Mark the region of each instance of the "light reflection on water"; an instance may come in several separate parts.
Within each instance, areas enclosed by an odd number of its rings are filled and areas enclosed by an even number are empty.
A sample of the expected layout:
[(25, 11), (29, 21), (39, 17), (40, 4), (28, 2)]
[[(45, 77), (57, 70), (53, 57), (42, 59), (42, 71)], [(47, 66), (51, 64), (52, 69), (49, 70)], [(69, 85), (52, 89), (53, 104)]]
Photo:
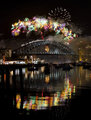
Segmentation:
[[(73, 93), (75, 93), (75, 86), (73, 86), (73, 84), (69, 81), (68, 77), (65, 81), (64, 88), (64, 90), (55, 92), (56, 93), (50, 93), (50, 95), (43, 95), (43, 90), (40, 97), (37, 92), (35, 96), (30, 95), (32, 96), (29, 96), (25, 97), (24, 101), (23, 102), (23, 109), (30, 110), (30, 109), (37, 110), (49, 108), (53, 106), (60, 106), (65, 104), (65, 100), (69, 99), (67, 98), (71, 99), (72, 92)], [(16, 108), (19, 109), (20, 109), (21, 103), (21, 98), (20, 94), (17, 94), (16, 97)]]
[[(21, 109), (21, 105), (22, 107), (22, 109), (31, 110), (37, 110), (48, 109), (54, 106), (63, 106), (67, 100), (71, 99), (72, 95), (75, 95), (76, 91), (76, 87), (79, 86), (91, 86), (89, 83), (91, 79), (91, 71), (84, 69), (81, 67), (74, 67), (76, 68), (69, 70), (71, 71), (64, 71), (61, 69), (56, 69), (53, 67), (50, 68), (50, 73), (46, 74), (45, 73), (45, 67), (40, 67), (38, 71), (30, 71), (26, 68), (22, 69), (23, 87), (24, 91), (25, 91), (28, 93), (23, 95), (23, 99), (21, 94), (18, 90), (22, 88), (21, 87), (19, 75), (19, 70), (17, 69), (15, 73), (16, 75), (16, 89), (17, 89), (16, 97), (13, 101), (14, 107), (15, 105), (17, 109)], [(13, 72), (11, 70), (11, 76), (13, 76)], [(23, 105), (22, 103), (23, 100)], [(16, 98), (16, 102), (15, 100)], [(12, 80), (12, 77), (11, 78)], [(12, 82), (11, 83), (12, 85)]]

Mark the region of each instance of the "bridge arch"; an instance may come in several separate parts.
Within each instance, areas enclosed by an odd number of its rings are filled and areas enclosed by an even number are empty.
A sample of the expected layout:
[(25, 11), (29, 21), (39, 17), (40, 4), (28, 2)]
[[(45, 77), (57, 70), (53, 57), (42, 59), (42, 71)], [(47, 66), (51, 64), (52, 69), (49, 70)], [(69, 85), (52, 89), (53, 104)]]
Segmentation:
[[(20, 45), (22, 46), (17, 49), (13, 50), (13, 54), (18, 55), (22, 55), (20, 56), (27, 55), (34, 55), (35, 53), (35, 55), (39, 54), (37, 55), (42, 54), (40, 55), (45, 54), (52, 54), (56, 55), (54, 54), (63, 55), (69, 55), (67, 54), (72, 55), (74, 55), (75, 54), (73, 50), (68, 46), (67, 46), (62, 43), (54, 41), (44, 40), (46, 41), (40, 40), (38, 40), (34, 41)], [(45, 50), (45, 46), (48, 46), (49, 47), (49, 51), (47, 51)]]
[[(33, 57), (33, 59), (40, 58), (40, 59), (45, 61), (45, 62), (57, 64), (65, 63), (70, 62), (74, 62), (77, 58), (75, 52), (68, 46), (67, 46), (60, 42), (45, 40), (46, 41), (42, 40), (38, 40), (34, 41), (20, 45), (22, 46), (17, 49), (13, 50), (13, 56), (17, 57), (18, 56), (22, 58), (25, 58), (23, 57), (27, 56), (27, 58), (31, 58), (32, 55)], [(46, 48), (46, 45), (49, 50), (44, 49)]]

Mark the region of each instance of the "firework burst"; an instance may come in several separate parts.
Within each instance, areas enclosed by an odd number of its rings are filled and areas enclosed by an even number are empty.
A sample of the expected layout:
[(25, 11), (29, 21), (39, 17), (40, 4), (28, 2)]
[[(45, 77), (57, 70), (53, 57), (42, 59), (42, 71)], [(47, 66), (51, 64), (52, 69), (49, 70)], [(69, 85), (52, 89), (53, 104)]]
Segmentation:
[(66, 41), (68, 41), (73, 39), (77, 37), (78, 36), (74, 33), (73, 33), (71, 29), (67, 28), (66, 23), (62, 22), (64, 23), (61, 23), (55, 20), (51, 19), (47, 18), (49, 19), (42, 17), (33, 17), (32, 19), (26, 18), (22, 21), (20, 19), (19, 21), (14, 23), (13, 25), (12, 23), (12, 29), (11, 27), (12, 32), (11, 30), (13, 36), (18, 36), (22, 33), (26, 33), (24, 34), (29, 35), (33, 32), (36, 34), (40, 33), (42, 39), (44, 39), (44, 35), (48, 33), (55, 33), (55, 35), (58, 35), (59, 34), (64, 36), (64, 41), (68, 40)]
[(62, 8), (62, 7), (58, 7), (56, 8), (53, 10), (52, 10), (48, 13), (49, 17), (50, 17), (56, 20), (59, 19), (66, 22), (67, 23), (69, 23), (71, 20), (71, 16), (69, 12), (65, 9)]

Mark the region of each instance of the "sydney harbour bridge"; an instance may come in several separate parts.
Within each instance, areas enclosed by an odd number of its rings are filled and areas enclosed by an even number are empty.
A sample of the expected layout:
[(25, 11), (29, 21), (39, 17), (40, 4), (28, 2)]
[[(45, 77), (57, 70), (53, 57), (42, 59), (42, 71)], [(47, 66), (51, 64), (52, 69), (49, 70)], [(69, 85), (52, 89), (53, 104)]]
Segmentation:
[(36, 40), (34, 41), (33, 41), (23, 44), (18, 48), (14, 50), (13, 51), (13, 56), (20, 58), (20, 57), (23, 58), (26, 56), (29, 58), (31, 56), (35, 57), (36, 59), (36, 57), (42, 59), (43, 59), (47, 62), (52, 63), (57, 63), (70, 62), (74, 62), (76, 59), (77, 58), (75, 53), (69, 46), (64, 44), (61, 42), (52, 41), (48, 40)]

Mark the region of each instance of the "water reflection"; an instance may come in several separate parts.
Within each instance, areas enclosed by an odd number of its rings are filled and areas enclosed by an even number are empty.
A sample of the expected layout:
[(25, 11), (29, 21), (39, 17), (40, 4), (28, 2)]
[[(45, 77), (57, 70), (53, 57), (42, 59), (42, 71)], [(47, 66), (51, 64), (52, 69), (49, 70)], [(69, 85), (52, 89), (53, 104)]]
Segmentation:
[[(66, 100), (71, 98), (72, 93), (75, 93), (75, 86), (73, 86), (73, 85), (69, 79), (67, 79), (69, 78), (65, 79), (64, 89), (61, 91), (56, 91), (55, 93), (51, 93), (48, 95), (43, 95), (46, 93), (43, 93), (43, 90), (41, 94), (36, 92), (36, 95), (33, 96), (33, 95), (24, 96), (23, 105), (23, 109), (30, 110), (30, 109), (37, 110), (45, 109), (55, 106), (59, 106), (64, 105)], [(19, 109), (20, 109), (21, 103), (21, 96), (22, 95), (18, 94), (16, 96), (16, 108)]]
[(44, 72), (45, 68), (43, 65), (41, 68), (41, 72)]
[(45, 82), (48, 83), (50, 82), (50, 76), (48, 75), (46, 76), (45, 77)]
[[(36, 110), (49, 109), (58, 106), (65, 106), (66, 103), (70, 98), (71, 100), (73, 93), (75, 96), (77, 87), (88, 86), (90, 86), (91, 88), (91, 71), (86, 69), (83, 69), (83, 67), (75, 67), (69, 71), (64, 71), (60, 68), (58, 68), (58, 69), (53, 66), (52, 66), (48, 69), (50, 72), (45, 73), (45, 69), (47, 69), (43, 66), (35, 70), (32, 70), (32, 71), (26, 68), (11, 70), (10, 69), (10, 74), (7, 78), (7, 73), (5, 72), (3, 72), (3, 77), (4, 85), (6, 90), (10, 90), (12, 91), (13, 101), (13, 108), (15, 108), (21, 110), (21, 109), (28, 110)], [(2, 73), (1, 71), (0, 80), (2, 83)], [(5, 84), (9, 83), (7, 81), (7, 80), (9, 77), (9, 82), (10, 86)], [(7, 89), (6, 88), (7, 86), (11, 88)], [(11, 100), (10, 102), (12, 103)], [(0, 84), (1, 86), (1, 82)]]

